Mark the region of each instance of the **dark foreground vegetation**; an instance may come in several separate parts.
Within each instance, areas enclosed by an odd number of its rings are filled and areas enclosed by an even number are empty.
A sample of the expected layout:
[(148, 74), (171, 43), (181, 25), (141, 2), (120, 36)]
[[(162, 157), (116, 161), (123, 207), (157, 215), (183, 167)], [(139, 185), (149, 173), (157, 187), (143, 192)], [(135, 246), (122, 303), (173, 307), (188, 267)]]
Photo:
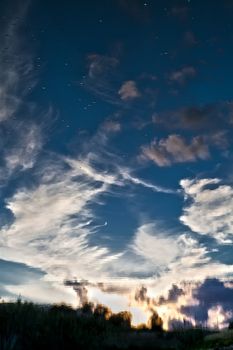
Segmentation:
[(166, 332), (162, 330), (162, 321), (157, 314), (152, 315), (150, 322), (151, 330), (143, 326), (135, 330), (131, 325), (131, 315), (127, 312), (123, 312), (113, 315), (109, 309), (101, 305), (95, 307), (91, 304), (87, 304), (76, 310), (66, 305), (61, 305), (43, 306), (20, 301), (13, 303), (0, 303), (0, 350), (43, 350), (50, 349), (54, 350), (97, 349), (116, 349), (146, 349), (199, 349), (218, 348), (222, 345), (226, 346), (233, 343), (233, 330), (226, 331), (224, 336), (219, 332), (212, 333), (205, 329), (179, 329), (172, 331)]

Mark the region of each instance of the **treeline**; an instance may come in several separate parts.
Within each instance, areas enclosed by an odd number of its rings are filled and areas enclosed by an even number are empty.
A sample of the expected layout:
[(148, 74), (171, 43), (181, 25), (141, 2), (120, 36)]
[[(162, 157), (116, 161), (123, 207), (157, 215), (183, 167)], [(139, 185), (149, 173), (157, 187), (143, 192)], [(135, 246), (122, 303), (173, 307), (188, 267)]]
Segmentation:
[(131, 324), (132, 317), (130, 313), (126, 311), (114, 314), (110, 309), (102, 305), (94, 305), (89, 303), (76, 310), (66, 305), (52, 305), (44, 306), (18, 300), (16, 303), (0, 303), (0, 350), (43, 350), (50, 349), (54, 350), (73, 349), (101, 349), (105, 350), (116, 349), (185, 349), (190, 348), (204, 337), (204, 330), (193, 330), (191, 337), (186, 330), (187, 337), (178, 332), (164, 332), (162, 326), (162, 319), (155, 313), (153, 313), (150, 322), (150, 329), (144, 324), (136, 330)]

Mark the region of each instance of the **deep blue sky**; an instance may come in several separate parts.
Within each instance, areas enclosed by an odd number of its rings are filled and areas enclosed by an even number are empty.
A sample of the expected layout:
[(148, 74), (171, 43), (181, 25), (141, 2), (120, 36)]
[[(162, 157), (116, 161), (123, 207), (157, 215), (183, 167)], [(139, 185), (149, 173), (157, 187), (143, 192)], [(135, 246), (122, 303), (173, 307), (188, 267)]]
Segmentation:
[[(117, 309), (128, 307), (127, 300), (137, 308), (136, 298), (132, 303), (132, 295), (138, 286), (145, 285), (152, 297), (166, 296), (173, 283), (179, 285), (186, 281), (194, 283), (192, 298), (198, 302), (196, 287), (199, 280), (203, 289), (217, 284), (223, 298), (209, 307), (209, 315), (222, 314), (227, 320), (232, 307), (224, 304), (225, 289), (232, 289), (223, 281), (230, 280), (233, 272), (232, 243), (233, 228), (232, 145), (233, 128), (232, 69), (233, 47), (233, 1), (187, 1), (158, 1), (123, 0), (101, 1), (48, 1), (44, 2), (36, 1), (2, 1), (0, 7), (0, 66), (0, 226), (0, 294), (6, 298), (21, 295), (26, 298), (41, 302), (66, 301), (74, 304), (77, 300), (74, 290), (63, 285), (65, 279), (85, 279), (90, 299), (104, 302)], [(176, 315), (191, 317), (185, 311), (190, 302), (190, 293), (182, 303), (177, 296)], [(99, 282), (111, 284), (111, 293), (98, 287)], [(127, 292), (118, 286), (127, 285)], [(15, 282), (11, 275), (17, 275)]]

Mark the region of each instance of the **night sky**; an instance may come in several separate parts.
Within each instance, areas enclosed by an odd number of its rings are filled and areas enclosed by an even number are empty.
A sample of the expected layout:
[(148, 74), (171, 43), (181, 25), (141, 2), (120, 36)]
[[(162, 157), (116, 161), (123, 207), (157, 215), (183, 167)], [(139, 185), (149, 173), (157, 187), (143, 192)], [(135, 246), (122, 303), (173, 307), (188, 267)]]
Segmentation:
[(233, 168), (232, 164), (233, 136), (233, 0), (158, 0), (144, 1), (138, 0), (48, 1), (1, 1), (0, 8), (0, 298), (10, 300), (20, 297), (42, 303), (65, 302), (76, 306), (84, 301), (101, 302), (116, 310), (131, 310), (135, 324), (146, 320), (151, 308), (156, 308), (167, 326), (184, 319), (192, 323), (204, 322), (213, 327), (217, 319), (221, 327), (233, 317)]

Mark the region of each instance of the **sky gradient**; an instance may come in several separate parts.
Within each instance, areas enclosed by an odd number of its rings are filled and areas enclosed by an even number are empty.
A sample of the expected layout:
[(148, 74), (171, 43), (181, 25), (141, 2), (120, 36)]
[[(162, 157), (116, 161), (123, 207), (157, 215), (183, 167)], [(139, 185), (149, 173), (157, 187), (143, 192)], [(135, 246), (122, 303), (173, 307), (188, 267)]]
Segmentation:
[(143, 1), (139, 0), (61, 1), (55, 5), (52, 0), (43, 3), (38, 1), (2, 1), (0, 5), (0, 207), (0, 295), (4, 300), (13, 299), (18, 296), (41, 303), (65, 301), (75, 306), (87, 300), (108, 304), (114, 311), (126, 309), (132, 311), (134, 323), (145, 322), (152, 309), (156, 309), (168, 327), (185, 319), (189, 322), (224, 326), (233, 316), (233, 178), (232, 174), (233, 104), (232, 94), (233, 22), (233, 1), (215, 1), (183, 0)]

